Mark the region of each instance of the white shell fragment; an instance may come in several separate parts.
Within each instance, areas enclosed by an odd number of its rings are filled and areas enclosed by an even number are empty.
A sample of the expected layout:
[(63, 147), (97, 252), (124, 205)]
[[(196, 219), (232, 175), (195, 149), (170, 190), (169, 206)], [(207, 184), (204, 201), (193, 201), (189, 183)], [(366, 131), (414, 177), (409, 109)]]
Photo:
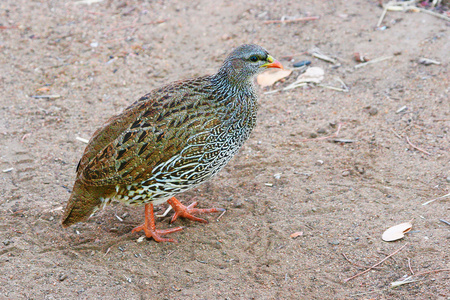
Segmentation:
[(276, 82), (288, 76), (292, 73), (292, 70), (284, 69), (271, 69), (257, 76), (257, 83), (263, 87), (271, 86), (272, 85)]
[(383, 240), (388, 242), (398, 240), (404, 237), (404, 234), (410, 231), (412, 227), (412, 223), (410, 222), (405, 222), (407, 223), (402, 223), (391, 227), (389, 228), (383, 233), (382, 238)]
[(309, 67), (304, 73), (299, 76), (296, 82), (297, 83), (305, 82), (308, 83), (320, 83), (324, 78), (324, 74), (325, 74), (323, 69), (319, 67)]

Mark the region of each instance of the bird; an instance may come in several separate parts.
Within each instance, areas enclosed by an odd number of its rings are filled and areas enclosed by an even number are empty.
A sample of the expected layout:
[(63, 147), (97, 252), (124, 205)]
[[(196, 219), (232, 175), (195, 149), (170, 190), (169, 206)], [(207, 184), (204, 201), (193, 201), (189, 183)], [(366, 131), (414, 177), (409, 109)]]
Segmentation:
[(164, 229), (156, 229), (153, 206), (167, 202), (175, 212), (171, 222), (181, 217), (204, 223), (206, 220), (195, 216), (195, 214), (221, 212), (226, 210), (219, 208), (199, 209), (196, 202), (185, 207), (175, 196), (207, 181), (221, 170), (238, 151), (248, 138), (256, 123), (258, 99), (253, 78), (268, 68), (283, 68), (280, 62), (274, 59), (263, 47), (253, 44), (244, 44), (234, 49), (226, 58), (216, 74), (185, 80), (180, 80), (153, 90), (141, 97), (119, 114), (112, 117), (93, 134), (76, 168), (76, 177), (71, 194), (63, 214), (61, 223), (64, 228), (85, 220), (114, 200), (130, 206), (144, 205), (145, 219), (143, 224), (134, 228), (132, 232), (143, 231), (146, 237), (152, 238), (157, 242), (178, 242), (174, 239), (162, 237), (164, 235), (182, 230), (183, 227)]

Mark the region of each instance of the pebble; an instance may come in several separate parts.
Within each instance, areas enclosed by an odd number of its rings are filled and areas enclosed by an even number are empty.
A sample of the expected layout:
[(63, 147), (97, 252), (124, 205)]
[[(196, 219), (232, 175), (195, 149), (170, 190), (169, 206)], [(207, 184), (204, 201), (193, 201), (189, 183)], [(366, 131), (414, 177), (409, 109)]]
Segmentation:
[(317, 134), (315, 133), (310, 133), (310, 137), (312, 138), (316, 138), (317, 136)]
[(238, 202), (234, 203), (234, 207), (237, 208), (241, 208), (243, 205), (244, 204), (240, 201), (236, 201)]
[(319, 128), (317, 131), (317, 133), (322, 134), (326, 133), (326, 130), (323, 128)]
[(68, 276), (66, 274), (62, 273), (58, 276), (58, 280), (62, 282), (63, 281), (66, 279), (67, 279)]
[(315, 165), (319, 166), (324, 164), (324, 161), (322, 160), (317, 160), (315, 164)]
[(301, 61), (300, 61), (293, 64), (293, 67), (298, 67), (307, 66), (311, 64), (311, 61), (305, 60)]
[(340, 242), (336, 240), (331, 240), (333, 241), (329, 241), (327, 242), (331, 245), (339, 245), (340, 243)]
[(368, 110), (370, 111), (368, 111), (371, 116), (373, 116), (377, 114), (378, 113), (378, 109), (374, 107), (373, 107)]
[(447, 182), (450, 183), (450, 177), (449, 175), (446, 179)]
[(355, 168), (358, 173), (360, 174), (364, 174), (365, 172), (365, 171), (364, 167), (360, 166), (356, 166)]
[(3, 243), (6, 247), (7, 246), (12, 242), (9, 240), (4, 240)]
[(277, 173), (273, 175), (276, 180), (277, 178), (277, 180), (281, 178), (282, 173)]
[(350, 172), (348, 171), (343, 171), (342, 173), (342, 177), (343, 175), (345, 177), (350, 175)]

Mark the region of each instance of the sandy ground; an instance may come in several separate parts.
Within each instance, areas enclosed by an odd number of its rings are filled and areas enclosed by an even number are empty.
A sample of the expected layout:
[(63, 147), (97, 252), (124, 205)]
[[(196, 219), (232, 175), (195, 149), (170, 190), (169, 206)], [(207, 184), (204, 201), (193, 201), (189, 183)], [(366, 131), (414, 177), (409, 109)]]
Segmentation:
[[(1, 1), (0, 5), (0, 80), (2, 88), (0, 105), (0, 299), (450, 299), (450, 226), (439, 220), (450, 221), (449, 197), (422, 206), (424, 202), (450, 193), (449, 22), (424, 13), (387, 12), (382, 31), (375, 28), (382, 11), (377, 1), (246, 1), (240, 5), (233, 1), (103, 1), (89, 5), (72, 1)], [(97, 127), (145, 93), (168, 82), (216, 72), (229, 50), (243, 43), (259, 43), (289, 68), (293, 61), (309, 60), (326, 71), (323, 84), (340, 87), (339, 78), (350, 88), (348, 93), (317, 87), (301, 88), (264, 95), (268, 91), (285, 87), (299, 75), (297, 70), (286, 82), (261, 90), (258, 124), (247, 143), (223, 171), (207, 184), (178, 196), (186, 203), (199, 200), (201, 207), (222, 207), (228, 210), (219, 220), (217, 215), (208, 215), (209, 225), (182, 220), (175, 223), (186, 227), (183, 231), (170, 235), (180, 243), (157, 243), (150, 239), (137, 242), (141, 234), (131, 234), (131, 229), (143, 221), (143, 207), (133, 208), (119, 204), (108, 207), (84, 223), (62, 230), (60, 218), (75, 177), (75, 168), (86, 145), (76, 137), (89, 139)], [(380, 240), (386, 228), (413, 219), (413, 229), (401, 240), (389, 243)], [(354, 52), (359, 52), (370, 58), (394, 56), (384, 61), (355, 69)], [(320, 16), (320, 20), (283, 24), (264, 24), (284, 17)], [(306, 51), (316, 47), (339, 61), (336, 65), (311, 57)], [(397, 253), (372, 270), (349, 281), (344, 280), (370, 267), (398, 249)], [(389, 284), (415, 272), (414, 282), (391, 289)], [(321, 138), (334, 134), (340, 126), (338, 138), (352, 140), (349, 144)], [(416, 62), (420, 56), (442, 62), (428, 66)], [(159, 228), (169, 228), (170, 215), (158, 221)], [(290, 238), (290, 234), (301, 231), (299, 238)], [(33, 97), (58, 94), (59, 98)], [(417, 151), (405, 140), (422, 149)], [(165, 205), (156, 210), (163, 213)]]

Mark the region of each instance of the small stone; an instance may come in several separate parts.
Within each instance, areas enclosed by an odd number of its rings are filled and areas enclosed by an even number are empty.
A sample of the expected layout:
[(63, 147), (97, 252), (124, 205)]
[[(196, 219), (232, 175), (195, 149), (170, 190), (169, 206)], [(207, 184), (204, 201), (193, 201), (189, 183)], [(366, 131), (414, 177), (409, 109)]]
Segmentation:
[(189, 274), (193, 274), (194, 272), (190, 269), (186, 269), (185, 272)]
[(323, 128), (319, 128), (317, 131), (318, 134), (325, 134), (326, 132), (327, 131)]
[(234, 207), (237, 208), (241, 208), (243, 205), (244, 204), (240, 201), (236, 201), (238, 202), (234, 203)]
[(378, 109), (374, 107), (370, 108), (368, 112), (369, 112), (369, 115), (373, 116), (377, 114), (378, 113)]
[(342, 177), (343, 175), (345, 177), (350, 175), (350, 172), (348, 171), (343, 171), (342, 173)]
[(315, 191), (308, 188), (306, 188), (305, 191), (309, 194), (313, 194), (314, 192)]
[(311, 64), (311, 61), (305, 60), (301, 61), (300, 61), (293, 64), (293, 67), (297, 68), (300, 67), (307, 66)]
[(281, 178), (281, 174), (283, 173), (276, 173), (275, 175), (274, 173), (274, 178), (278, 180)]
[(449, 175), (446, 179), (447, 182), (450, 183), (450, 177)]
[(361, 174), (361, 175), (365, 173), (365, 171), (364, 167), (360, 166), (355, 166), (355, 170), (360, 174)]
[(317, 138), (317, 134), (315, 133), (310, 133), (310, 138)]
[(12, 242), (9, 240), (4, 240), (3, 243), (6, 247), (7, 246)]
[(58, 280), (62, 282), (63, 281), (66, 279), (67, 279), (68, 276), (66, 274), (62, 273), (60, 275), (59, 273)]
[(315, 165), (319, 166), (324, 164), (324, 161), (322, 160), (317, 160), (315, 164)]
[(294, 239), (298, 237), (303, 236), (303, 232), (302, 231), (298, 231), (296, 232), (295, 232), (290, 235), (290, 237)]
[(338, 245), (341, 243), (337, 240), (331, 240), (333, 241), (329, 241), (327, 242), (331, 245)]

